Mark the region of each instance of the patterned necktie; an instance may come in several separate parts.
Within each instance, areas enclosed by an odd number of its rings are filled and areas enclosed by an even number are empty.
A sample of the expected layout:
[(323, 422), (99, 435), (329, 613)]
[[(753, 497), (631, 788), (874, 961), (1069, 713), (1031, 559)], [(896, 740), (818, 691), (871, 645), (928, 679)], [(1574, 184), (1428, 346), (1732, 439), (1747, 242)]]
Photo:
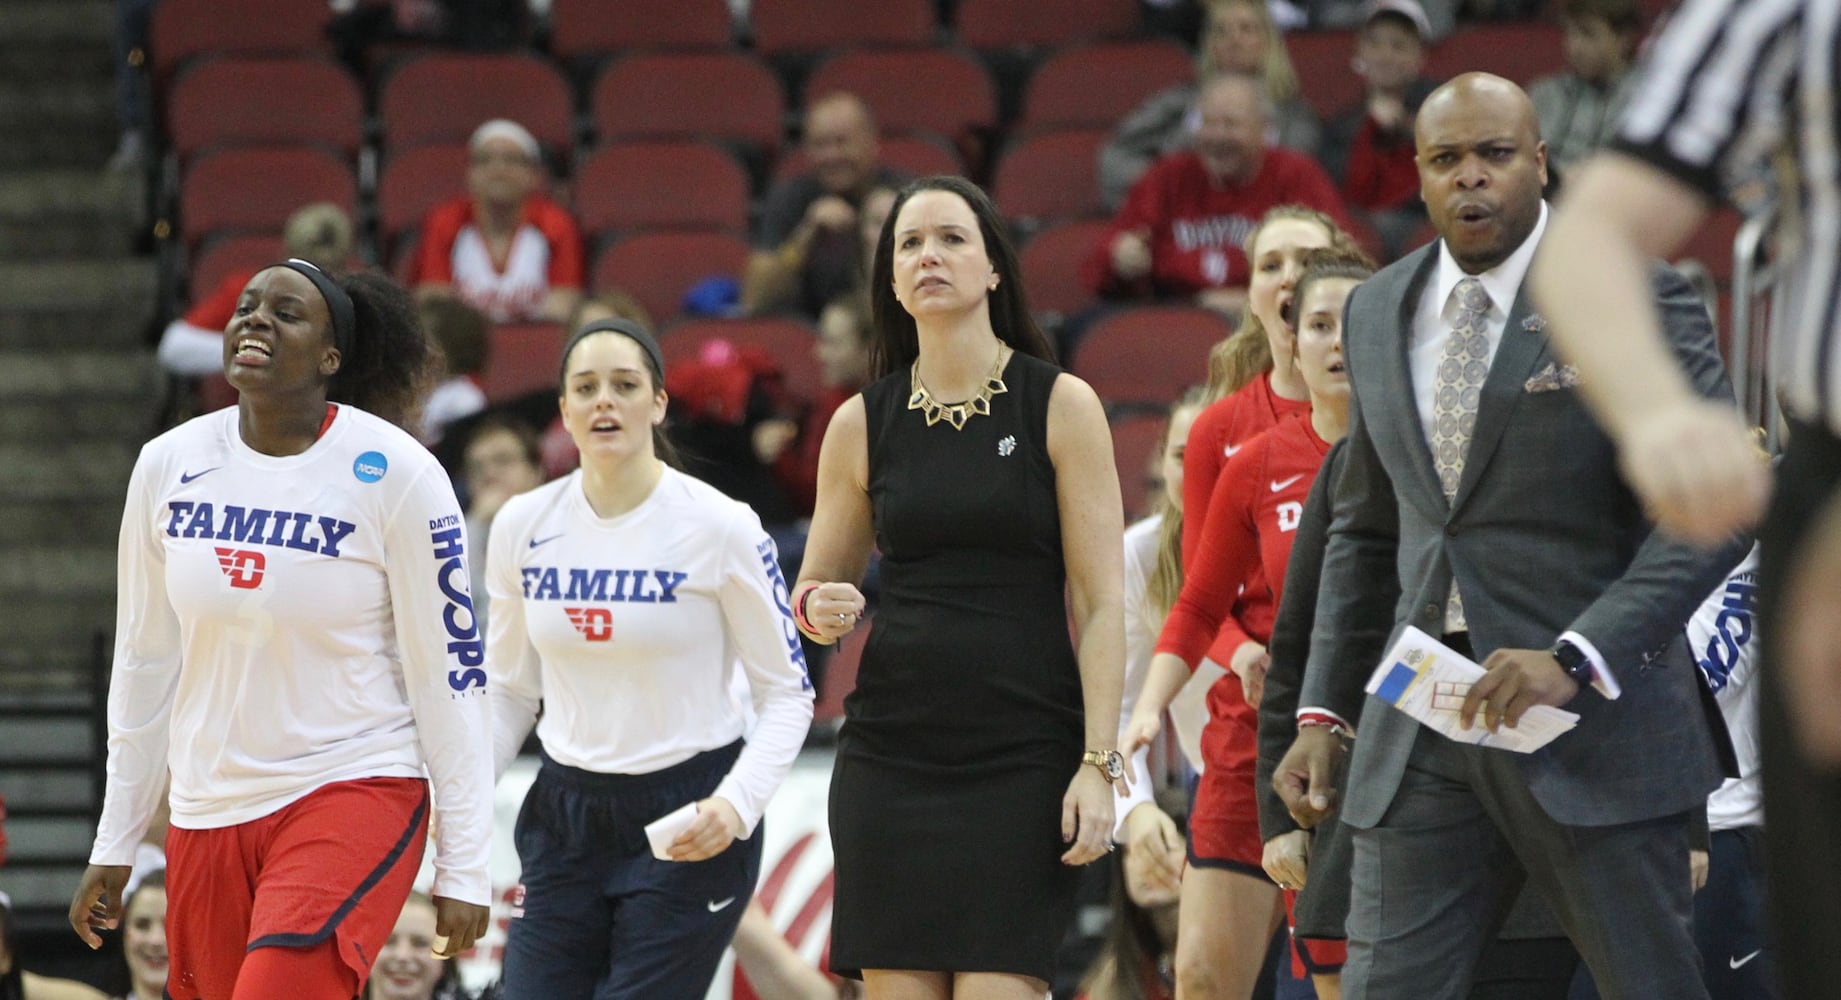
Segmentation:
[[(1458, 309), (1436, 372), (1433, 414), (1432, 449), (1435, 465), (1446, 500), (1453, 501), (1463, 472), (1466, 453), (1472, 436), (1481, 390), (1489, 370), (1489, 342), (1486, 330), (1487, 316), (1491, 303), (1487, 292), (1475, 277), (1465, 277), (1453, 290)], [(1454, 580), (1446, 607), (1445, 626), (1447, 632), (1466, 631), (1467, 624)]]

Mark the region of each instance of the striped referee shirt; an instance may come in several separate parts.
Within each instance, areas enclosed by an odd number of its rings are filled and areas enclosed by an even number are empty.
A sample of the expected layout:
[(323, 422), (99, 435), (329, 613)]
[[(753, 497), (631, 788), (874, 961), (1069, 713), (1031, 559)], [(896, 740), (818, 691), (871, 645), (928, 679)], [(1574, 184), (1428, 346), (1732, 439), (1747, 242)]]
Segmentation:
[(1841, 71), (1841, 3), (1834, 0), (1686, 0), (1654, 46), (1636, 84), (1613, 147), (1638, 158), (1721, 200), (1742, 181), (1757, 176), (1782, 149), (1795, 156), (1797, 209), (1787, 214), (1790, 243), (1782, 259), (1794, 261), (1789, 277), (1790, 310), (1774, 334), (1774, 367), (1788, 409), (1799, 418), (1822, 421), (1833, 432), (1841, 435), (1841, 350), (1836, 349), (1838, 299), (1841, 295), (1841, 108), (1837, 101), (1837, 73)]

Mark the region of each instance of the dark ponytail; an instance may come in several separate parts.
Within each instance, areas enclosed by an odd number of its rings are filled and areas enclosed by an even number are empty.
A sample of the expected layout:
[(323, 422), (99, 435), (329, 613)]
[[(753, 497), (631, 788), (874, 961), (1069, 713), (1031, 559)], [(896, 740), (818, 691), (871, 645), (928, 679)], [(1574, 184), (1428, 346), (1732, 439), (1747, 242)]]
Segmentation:
[(394, 280), (376, 271), (354, 272), (336, 280), (351, 298), (354, 309), (355, 328), (351, 353), (343, 358), (328, 387), (328, 400), (356, 406), (413, 434), (418, 432), (421, 409), (436, 380), (439, 369), (439, 357), (422, 326), (416, 305), (408, 292)]

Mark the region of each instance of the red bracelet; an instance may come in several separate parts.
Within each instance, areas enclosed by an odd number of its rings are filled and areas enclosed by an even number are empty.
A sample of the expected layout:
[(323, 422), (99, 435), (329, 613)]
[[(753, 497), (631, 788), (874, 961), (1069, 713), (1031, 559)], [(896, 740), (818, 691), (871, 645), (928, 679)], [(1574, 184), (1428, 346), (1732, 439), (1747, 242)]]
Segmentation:
[(810, 595), (817, 589), (818, 585), (814, 583), (807, 586), (803, 589), (795, 600), (792, 612), (795, 625), (802, 631), (811, 635), (817, 635), (818, 631), (809, 618), (806, 606)]
[(1352, 731), (1344, 722), (1335, 716), (1322, 712), (1305, 712), (1299, 714), (1296, 725), (1299, 730), (1309, 727), (1320, 727), (1329, 729), (1338, 736), (1353, 736)]

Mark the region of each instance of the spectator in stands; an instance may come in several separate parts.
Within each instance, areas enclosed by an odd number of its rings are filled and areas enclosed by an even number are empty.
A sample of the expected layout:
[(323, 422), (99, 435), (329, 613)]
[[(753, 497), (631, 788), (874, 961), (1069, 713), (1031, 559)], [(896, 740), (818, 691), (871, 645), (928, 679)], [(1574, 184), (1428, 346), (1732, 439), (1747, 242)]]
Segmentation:
[(1206, 81), (1218, 73), (1242, 74), (1259, 78), (1272, 108), (1268, 123), (1268, 141), (1306, 154), (1316, 154), (1321, 130), (1316, 115), (1300, 95), (1298, 81), (1279, 30), (1265, 4), (1259, 0), (1212, 0), (1207, 5), (1206, 26), (1196, 54), (1196, 81), (1157, 93), (1140, 105), (1120, 124), (1100, 153), (1099, 173), (1102, 196), (1107, 207), (1117, 208), (1132, 187), (1157, 159), (1188, 148), (1200, 122), (1199, 94)]
[(868, 297), (858, 290), (835, 300), (822, 311), (818, 325), (819, 335), (813, 346), (813, 357), (821, 371), (822, 389), (798, 422), (784, 419), (763, 423), (755, 430), (754, 443), (757, 457), (773, 469), (799, 517), (810, 518), (814, 505), (820, 444), (832, 416), (843, 403), (870, 383), (872, 326)]
[(1243, 244), (1264, 214), (1278, 205), (1295, 204), (1325, 212), (1347, 229), (1345, 210), (1330, 178), (1311, 158), (1292, 150), (1268, 146), (1265, 137), (1271, 109), (1257, 78), (1224, 73), (1206, 82), (1197, 101), (1201, 112), (1192, 151), (1177, 152), (1162, 159), (1136, 183), (1107, 235), (1096, 245), (1083, 266), (1082, 281), (1098, 295), (1115, 299), (1155, 297), (1185, 299), (1236, 314), (1244, 308), (1250, 271)]
[(1414, 119), (1420, 105), (1437, 85), (1422, 75), (1431, 28), (1419, 0), (1371, 0), (1365, 22), (1357, 37), (1354, 67), (1365, 83), (1363, 101), (1342, 111), (1326, 125), (1321, 160), (1333, 176), (1352, 212), (1364, 213), (1378, 235), (1387, 260), (1400, 256), (1409, 240), (1429, 221), (1420, 193), (1414, 138)]
[(122, 937), (122, 946), (129, 979), (129, 991), (119, 1000), (161, 1000), (165, 997), (170, 962), (165, 933), (167, 903), (164, 868), (146, 874), (138, 884), (127, 892)]
[(455, 961), (435, 957), (433, 950), (436, 939), (436, 912), (431, 898), (418, 891), (410, 894), (383, 948), (379, 953), (363, 997), (367, 1000), (464, 1000), (471, 995), (463, 989)]
[(490, 355), (489, 322), (482, 313), (450, 295), (430, 295), (422, 299), (419, 306), (423, 327), (441, 351), (444, 372), (433, 389), (424, 407), (420, 440), (431, 447), (439, 442), (449, 424), (483, 410), (488, 403), (481, 382)]
[(1638, 0), (1564, 0), (1561, 17), (1568, 72), (1542, 79), (1528, 88), (1548, 145), (1549, 166), (1565, 168), (1610, 141), (1628, 97), (1634, 56), (1642, 34), (1642, 17)]
[(411, 280), (418, 294), (451, 293), (497, 322), (562, 321), (580, 300), (584, 285), (583, 240), (571, 215), (542, 193), (545, 180), (541, 150), (534, 136), (519, 123), (496, 118), (479, 126), (470, 139), (469, 193), (435, 208), (425, 221)]
[(1077, 1000), (1174, 1000), (1176, 989), (1173, 968), (1178, 929), (1178, 889), (1167, 882), (1141, 852), (1127, 851), (1112, 873), (1112, 911), (1110, 925), (1097, 958), (1081, 982)]
[[(257, 269), (247, 267), (229, 274), (215, 287), (201, 297), (195, 294), (192, 308), (167, 326), (156, 353), (166, 371), (185, 377), (221, 374), (224, 368), (222, 334), (232, 318), (237, 300)], [(307, 260), (331, 274), (344, 269), (353, 252), (353, 224), (343, 209), (328, 201), (309, 204), (295, 211), (284, 224), (283, 235), (287, 256)]]
[(465, 516), (468, 536), (480, 550), (481, 557), (470, 562), (474, 608), (483, 633), (488, 616), (489, 595), (485, 587), (484, 545), (493, 519), (504, 503), (512, 497), (540, 486), (544, 481), (538, 437), (528, 424), (510, 416), (488, 415), (473, 426), (465, 448), (463, 460), (467, 505)]
[(4, 892), (0, 892), (0, 1000), (109, 1000), (102, 992), (77, 981), (45, 977), (26, 971), (21, 967), (16, 948), (10, 899)]
[(854, 94), (835, 92), (813, 101), (806, 112), (803, 148), (811, 169), (776, 184), (767, 195), (743, 283), (742, 306), (752, 316), (789, 310), (814, 319), (827, 302), (861, 284), (862, 254), (858, 238), (860, 207), (873, 188), (899, 186), (903, 177), (879, 163), (877, 127), (869, 106)]

